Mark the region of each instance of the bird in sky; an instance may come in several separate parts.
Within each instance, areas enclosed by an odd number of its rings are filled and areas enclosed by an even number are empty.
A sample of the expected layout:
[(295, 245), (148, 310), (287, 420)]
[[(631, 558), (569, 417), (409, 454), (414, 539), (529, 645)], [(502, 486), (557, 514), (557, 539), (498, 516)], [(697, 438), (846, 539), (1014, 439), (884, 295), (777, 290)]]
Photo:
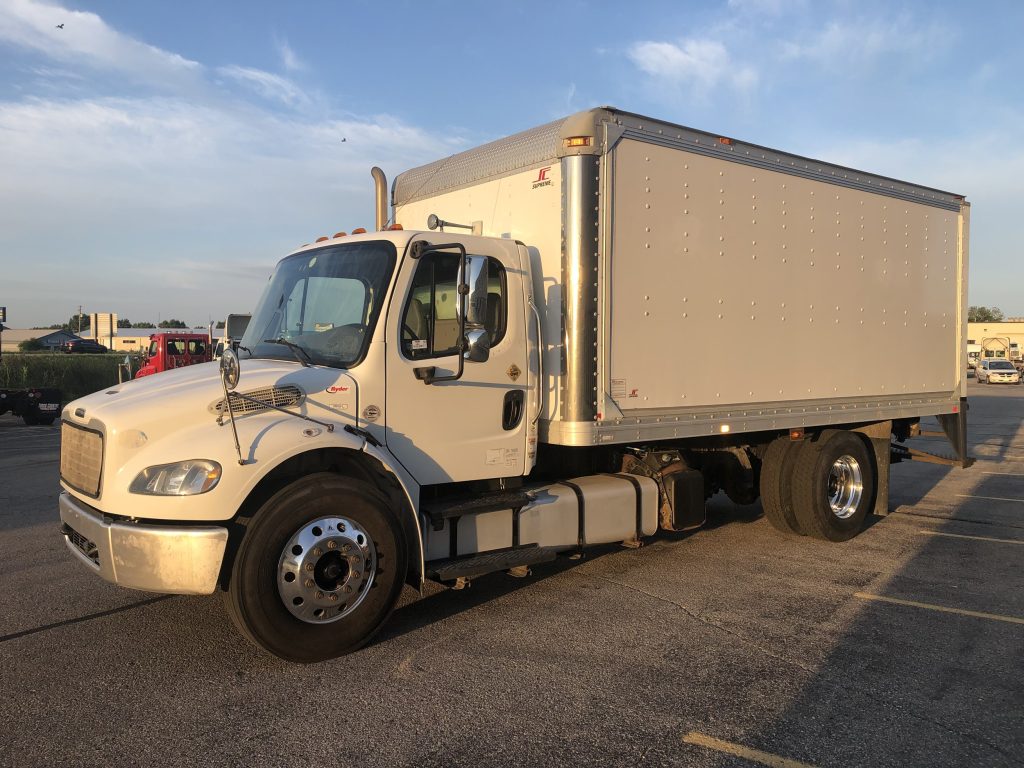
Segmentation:
[(342, 143), (346, 142), (348, 138), (342, 137), (341, 140)]
[(57, 27), (55, 28), (62, 29), (64, 28), (64, 23), (62, 23), (55, 26)]

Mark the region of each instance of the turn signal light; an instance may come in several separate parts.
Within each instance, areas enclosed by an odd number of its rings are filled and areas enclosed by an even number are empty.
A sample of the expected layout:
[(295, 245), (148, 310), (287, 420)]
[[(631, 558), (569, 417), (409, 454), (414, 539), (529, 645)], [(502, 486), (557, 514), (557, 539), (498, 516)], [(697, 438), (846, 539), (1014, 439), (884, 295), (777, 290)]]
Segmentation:
[(366, 229), (361, 227), (352, 230), (352, 235), (362, 234), (366, 233)]
[(337, 239), (335, 238), (345, 237), (347, 233), (343, 231), (342, 232), (334, 233), (333, 238)]
[(591, 146), (592, 142), (592, 137), (588, 136), (577, 136), (573, 137), (569, 137), (564, 140), (564, 144), (567, 148), (586, 147)]
[(326, 241), (329, 239), (327, 236), (321, 236), (317, 238), (315, 242), (318, 243)]
[(404, 230), (404, 229), (403, 225), (399, 224), (396, 223), (389, 226), (387, 229), (391, 231), (400, 231)]

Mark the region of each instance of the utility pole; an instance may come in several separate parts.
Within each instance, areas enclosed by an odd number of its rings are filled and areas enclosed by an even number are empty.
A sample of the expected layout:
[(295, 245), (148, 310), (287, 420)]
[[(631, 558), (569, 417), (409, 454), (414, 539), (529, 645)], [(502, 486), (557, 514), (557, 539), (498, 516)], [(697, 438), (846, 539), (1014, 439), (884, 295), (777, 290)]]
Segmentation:
[(79, 305), (78, 312), (78, 335), (81, 336), (82, 320), (82, 305)]

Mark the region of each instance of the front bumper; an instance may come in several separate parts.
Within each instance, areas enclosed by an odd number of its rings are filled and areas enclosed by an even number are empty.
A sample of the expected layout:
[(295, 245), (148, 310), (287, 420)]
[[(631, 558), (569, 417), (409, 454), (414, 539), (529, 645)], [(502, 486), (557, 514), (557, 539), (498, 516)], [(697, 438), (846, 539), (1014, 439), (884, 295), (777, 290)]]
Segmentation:
[(153, 592), (183, 594), (211, 594), (216, 588), (228, 537), (227, 528), (209, 526), (185, 527), (174, 525), (147, 525), (105, 520), (101, 512), (79, 501), (67, 493), (62, 493), (59, 499), (59, 509), (63, 532), (68, 549), (80, 560), (107, 581), (126, 587)]

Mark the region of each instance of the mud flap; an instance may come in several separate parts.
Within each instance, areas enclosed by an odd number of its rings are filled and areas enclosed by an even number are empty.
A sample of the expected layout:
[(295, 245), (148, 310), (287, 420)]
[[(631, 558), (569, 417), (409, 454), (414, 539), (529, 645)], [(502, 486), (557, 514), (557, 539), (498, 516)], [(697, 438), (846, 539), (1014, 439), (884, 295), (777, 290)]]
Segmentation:
[(954, 450), (962, 468), (967, 468), (974, 463), (974, 459), (968, 455), (967, 442), (967, 413), (969, 406), (966, 397), (961, 397), (960, 406), (956, 413), (938, 415), (937, 419), (946, 437)]

